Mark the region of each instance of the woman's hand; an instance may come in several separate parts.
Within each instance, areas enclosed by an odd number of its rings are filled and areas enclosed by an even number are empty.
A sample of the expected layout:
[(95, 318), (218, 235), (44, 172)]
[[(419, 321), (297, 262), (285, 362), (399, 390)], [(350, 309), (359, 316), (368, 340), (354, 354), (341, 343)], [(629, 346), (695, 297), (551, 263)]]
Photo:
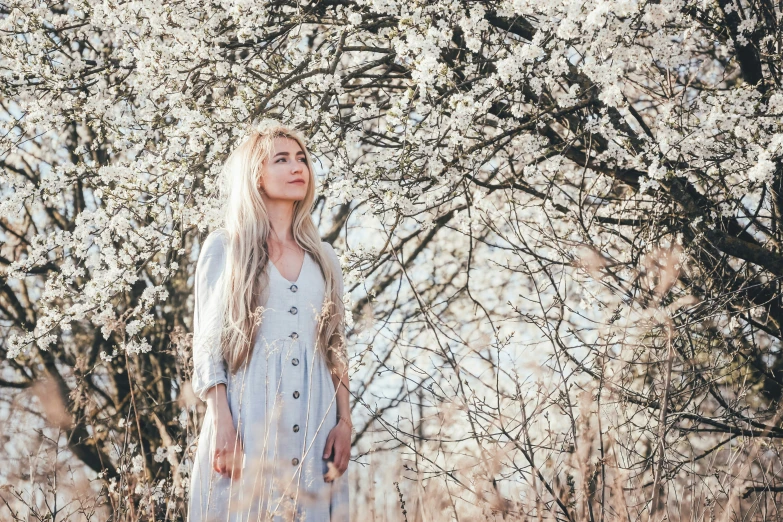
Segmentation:
[(242, 442), (239, 438), (230, 416), (225, 417), (215, 425), (216, 434), (214, 450), (212, 458), (212, 466), (215, 471), (231, 478), (240, 478), (244, 457), (244, 450)]
[(341, 416), (336, 426), (332, 428), (327, 438), (323, 456), (324, 459), (330, 459), (329, 471), (324, 476), (325, 482), (331, 482), (346, 471), (349, 464), (352, 428), (350, 421)]
[(214, 450), (211, 459), (213, 470), (219, 473), (232, 478), (240, 478), (244, 456), (244, 448), (235, 428), (226, 395), (226, 389), (224, 384), (219, 384), (209, 390), (207, 397), (207, 406), (212, 419), (215, 436)]

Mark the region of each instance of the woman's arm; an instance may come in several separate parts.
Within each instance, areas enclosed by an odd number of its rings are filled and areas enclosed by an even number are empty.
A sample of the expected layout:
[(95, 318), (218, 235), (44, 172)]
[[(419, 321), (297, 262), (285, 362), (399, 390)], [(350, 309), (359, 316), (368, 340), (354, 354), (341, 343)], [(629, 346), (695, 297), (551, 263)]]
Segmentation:
[(350, 457), (351, 439), (353, 425), (350, 418), (349, 387), (347, 365), (339, 375), (332, 375), (332, 379), (336, 392), (337, 415), (338, 419), (337, 424), (333, 427), (328, 436), (323, 456), (324, 460), (331, 458), (337, 473), (326, 473), (325, 481), (330, 482), (347, 470)]
[(193, 360), (194, 366), (191, 383), (192, 391), (207, 404), (206, 420), (211, 422), (215, 438), (211, 458), (212, 467), (216, 472), (232, 477), (238, 477), (241, 468), (243, 452), (241, 442), (237, 435), (228, 401), (226, 384), (228, 380), (226, 369), (221, 352), (220, 341), (222, 322), (222, 278), (224, 274), (226, 251), (226, 237), (220, 229), (209, 234), (202, 245), (196, 267), (194, 285), (195, 303), (193, 327)]
[[(350, 457), (351, 439), (353, 426), (350, 416), (350, 401), (347, 356), (331, 374), (336, 396), (337, 423), (329, 433), (324, 450), (323, 459), (331, 459), (333, 465), (324, 477), (326, 482), (332, 481), (347, 470)], [(341, 266), (335, 251), (329, 243), (324, 242), (335, 266), (337, 275), (336, 280), (338, 297), (342, 298), (344, 291), (344, 284)]]
[(220, 343), (223, 309), (222, 288), (226, 254), (226, 239), (221, 230), (211, 232), (202, 244), (194, 275), (194, 306), (192, 346), (193, 370), (191, 384), (194, 394), (202, 400), (206, 400), (206, 392), (219, 383), (227, 383), (227, 374), (221, 351)]
[(333, 383), (335, 387), (336, 393), (337, 412), (338, 422), (343, 422), (347, 424), (349, 428), (352, 428), (352, 424), (350, 416), (350, 406), (349, 401), (350, 397), (349, 386), (349, 377), (348, 378), (347, 368), (340, 376), (334, 375), (332, 377)]

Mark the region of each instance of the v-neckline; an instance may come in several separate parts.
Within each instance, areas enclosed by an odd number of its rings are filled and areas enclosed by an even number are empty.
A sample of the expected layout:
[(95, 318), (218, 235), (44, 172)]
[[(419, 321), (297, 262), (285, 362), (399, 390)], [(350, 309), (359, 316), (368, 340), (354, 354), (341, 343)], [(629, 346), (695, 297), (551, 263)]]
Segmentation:
[(279, 277), (290, 284), (296, 284), (300, 281), (305, 270), (305, 265), (308, 259), (308, 253), (306, 250), (305, 253), (304, 258), (298, 275), (295, 281), (291, 281), (286, 278), (282, 274), (277, 268), (275, 264), (269, 259), (268, 263), (272, 266), (272, 269), (276, 272)]

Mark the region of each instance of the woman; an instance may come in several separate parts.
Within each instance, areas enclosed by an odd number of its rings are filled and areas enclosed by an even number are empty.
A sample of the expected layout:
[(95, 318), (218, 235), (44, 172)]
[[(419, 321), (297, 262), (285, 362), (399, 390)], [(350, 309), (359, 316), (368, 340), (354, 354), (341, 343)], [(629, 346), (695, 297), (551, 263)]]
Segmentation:
[(345, 472), (350, 454), (351, 425), (344, 331), (343, 280), (339, 260), (330, 244), (322, 242), (309, 213), (315, 197), (315, 182), (310, 156), (298, 132), (278, 124), (269, 124), (262, 130), (256, 129), (228, 158), (222, 174), (225, 202), (225, 226), (209, 234), (201, 248), (196, 269), (192, 388), (196, 395), (208, 404), (196, 451), (190, 486), (189, 521), (279, 520), (348, 521), (348, 486)]

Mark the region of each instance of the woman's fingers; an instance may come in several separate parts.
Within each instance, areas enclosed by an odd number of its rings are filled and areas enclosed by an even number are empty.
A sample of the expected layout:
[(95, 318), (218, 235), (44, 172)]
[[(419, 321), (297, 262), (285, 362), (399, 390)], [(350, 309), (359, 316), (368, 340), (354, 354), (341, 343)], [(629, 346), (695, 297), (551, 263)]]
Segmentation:
[(338, 468), (339, 470), (342, 457), (342, 449), (340, 444), (338, 443), (333, 444), (334, 450), (334, 455), (333, 459), (332, 459), (334, 463)]
[(343, 474), (347, 469), (350, 458), (350, 439), (342, 436), (344, 434), (334, 435), (340, 431), (332, 430), (327, 438), (323, 458), (328, 459), (333, 453), (333, 457), (327, 463), (327, 471), (324, 475), (325, 482), (331, 482)]
[(350, 447), (346, 448), (343, 448), (340, 454), (340, 458), (338, 466), (341, 473), (344, 473), (346, 470), (348, 465), (350, 454)]
[(212, 462), (212, 466), (214, 471), (218, 473), (220, 473), (220, 462), (219, 462), (221, 455), (221, 450), (219, 449), (215, 449), (213, 453)]
[(228, 477), (235, 478), (240, 478), (244, 457), (244, 450), (241, 443), (236, 443), (233, 450), (228, 450), (224, 448), (216, 448), (213, 453), (212, 465), (213, 470)]
[(328, 459), (332, 452), (334, 445), (334, 436), (332, 432), (330, 432), (329, 436), (328, 434), (327, 440), (325, 446), (323, 457), (324, 459)]
[(234, 451), (231, 452), (230, 457), (230, 461), (227, 467), (229, 474), (232, 478), (238, 478), (240, 475), (243, 461), (244, 453), (243, 449), (239, 443), (235, 447)]
[(333, 443), (334, 455), (333, 462), (337, 470), (341, 475), (347, 468), (350, 455), (350, 445), (346, 446), (343, 442), (338, 441)]
[(347, 469), (349, 458), (349, 457), (347, 453), (345, 453), (341, 461), (340, 468), (341, 473), (344, 473)]
[(324, 481), (328, 483), (332, 482), (341, 475), (334, 463), (328, 460), (327, 465), (327, 471), (324, 475)]
[(219, 448), (215, 450), (213, 458), (213, 468), (216, 472), (226, 476), (230, 476), (232, 464), (231, 457), (225, 450)]

